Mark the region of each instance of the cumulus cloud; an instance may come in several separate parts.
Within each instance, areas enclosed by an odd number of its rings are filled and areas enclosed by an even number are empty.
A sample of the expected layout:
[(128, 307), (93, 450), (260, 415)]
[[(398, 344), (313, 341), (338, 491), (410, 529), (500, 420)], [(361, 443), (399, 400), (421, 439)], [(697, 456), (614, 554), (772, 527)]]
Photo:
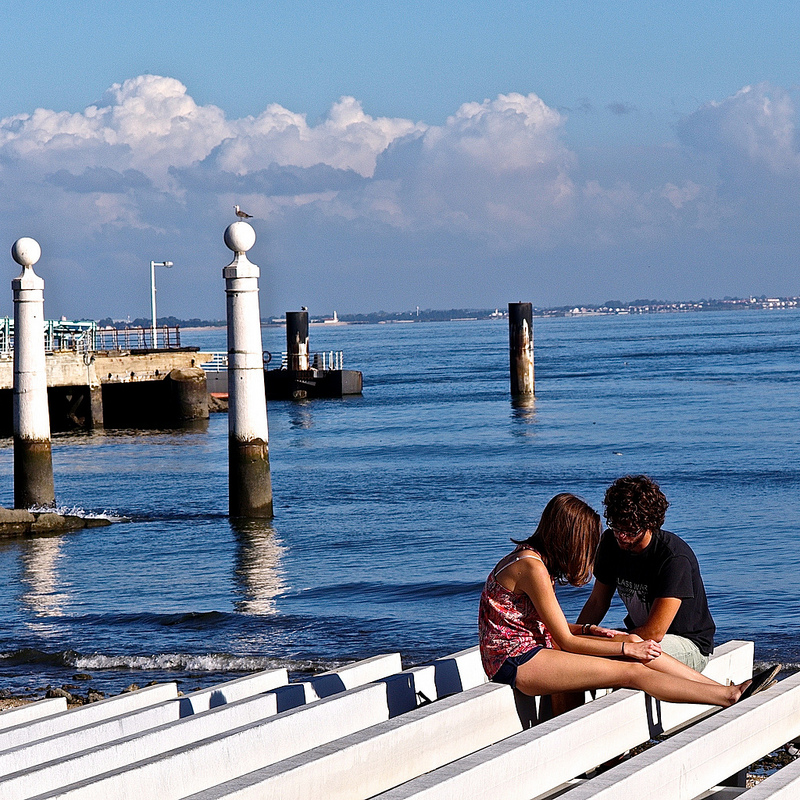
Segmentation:
[(766, 83), (744, 87), (734, 95), (722, 101), (711, 101), (681, 121), (677, 128), (682, 142), (691, 147), (711, 154), (728, 164), (751, 165), (777, 175), (800, 175), (800, 153), (798, 146), (796, 127), (797, 112), (791, 96), (786, 90)]
[[(497, 273), (482, 272), (478, 262), (517, 259), (521, 265), (567, 253), (614, 253), (621, 262), (635, 252), (691, 240), (694, 235), (759, 224), (759, 212), (781, 210), (794, 220), (800, 168), (795, 105), (788, 91), (764, 84), (745, 87), (731, 97), (707, 103), (676, 125), (677, 138), (644, 152), (625, 147), (579, 152), (566, 142), (567, 116), (534, 94), (511, 93), (462, 105), (441, 125), (368, 114), (354, 97), (340, 97), (321, 120), (311, 123), (305, 115), (271, 103), (259, 115), (230, 120), (216, 105), (198, 105), (183, 84), (172, 78), (144, 75), (113, 85), (98, 102), (77, 113), (44, 109), (0, 119), (0, 227), (11, 241), (37, 219), (61, 249), (59, 256), (74, 276), (96, 261), (98, 274), (137, 286), (139, 265), (164, 245), (197, 263), (197, 286), (218, 279), (207, 254), (219, 246), (219, 228), (229, 221), (233, 202), (242, 203), (271, 232), (275, 256), (299, 276), (308, 264), (307, 284), (334, 291), (337, 284), (323, 275), (334, 245), (374, 276), (405, 251), (446, 264), (454, 277), (465, 252), (474, 253), (476, 274), (490, 281)], [(583, 256), (572, 257), (555, 271), (579, 275)], [(613, 114), (631, 114), (635, 107), (617, 102), (605, 107)], [(291, 256), (288, 242), (300, 239), (309, 247)], [(594, 109), (587, 98), (576, 111), (587, 113)]]

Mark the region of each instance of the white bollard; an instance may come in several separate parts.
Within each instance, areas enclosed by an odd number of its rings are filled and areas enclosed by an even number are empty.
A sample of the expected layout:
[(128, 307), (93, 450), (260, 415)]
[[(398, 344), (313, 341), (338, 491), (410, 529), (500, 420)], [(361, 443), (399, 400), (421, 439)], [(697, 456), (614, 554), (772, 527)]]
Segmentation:
[(14, 366), (13, 389), (14, 449), (14, 502), (16, 508), (28, 508), (32, 506), (55, 507), (55, 498), (51, 447), (44, 337), (44, 280), (35, 274), (33, 266), (41, 257), (41, 248), (33, 238), (23, 237), (15, 241), (11, 251), (13, 259), (22, 266), (22, 273), (12, 281), (14, 308)]
[(229, 423), (229, 513), (231, 517), (250, 518), (272, 518), (273, 508), (268, 449), (268, 429), (258, 290), (259, 268), (248, 260), (246, 253), (255, 243), (255, 231), (248, 223), (239, 221), (229, 225), (224, 234), (225, 245), (235, 253), (234, 260), (222, 270), (226, 283), (227, 306)]

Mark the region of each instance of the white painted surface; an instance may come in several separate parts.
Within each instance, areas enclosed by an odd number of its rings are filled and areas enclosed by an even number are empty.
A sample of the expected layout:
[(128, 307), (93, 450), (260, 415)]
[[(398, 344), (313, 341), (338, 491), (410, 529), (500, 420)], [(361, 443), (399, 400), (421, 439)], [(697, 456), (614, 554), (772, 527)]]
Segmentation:
[[(171, 722), (176, 722), (180, 717), (180, 708), (176, 699), (144, 709), (129, 712), (26, 744), (0, 751), (0, 776), (8, 776), (20, 771), (30, 769), (54, 760), (60, 760), (77, 753), (142, 733)], [(0, 795), (5, 800), (13, 795), (13, 790), (4, 783), (4, 777), (0, 777)], [(4, 744), (0, 735), (0, 747)]]
[(629, 800), (636, 797), (657, 797), (666, 800), (690, 800), (800, 734), (800, 673), (795, 673), (773, 688), (726, 709), (629, 760), (570, 792), (570, 800)]
[(223, 797), (250, 800), (270, 798), (289, 800), (319, 796), (327, 800), (367, 798), (385, 789), (522, 730), (511, 688), (497, 684), (486, 684), (371, 727), (191, 796), (191, 800), (218, 800)]
[[(143, 800), (154, 796), (161, 800), (177, 800), (198, 791), (339, 738), (388, 719), (385, 685), (373, 684), (299, 709), (241, 726), (225, 733), (212, 734), (202, 740), (183, 745), (177, 741), (170, 751), (142, 759), (126, 767), (115, 769), (105, 761), (105, 753), (97, 755), (97, 772), (71, 785), (58, 789), (40, 789), (42, 798), (68, 800)], [(184, 720), (169, 727), (174, 735), (179, 727), (205, 723), (237, 705), (231, 704)], [(135, 746), (138, 739), (130, 743)]]
[(275, 689), (288, 683), (288, 675), (285, 669), (261, 671), (205, 689), (193, 692), (179, 699), (181, 716), (186, 716), (206, 711), (213, 708), (250, 697), (254, 695)]
[(7, 749), (94, 724), (102, 720), (175, 699), (177, 695), (177, 686), (173, 683), (156, 685), (93, 703), (49, 717), (3, 730), (0, 746)]
[[(67, 710), (66, 698), (58, 698), (44, 699), (16, 708), (8, 709), (0, 713), (0, 731), (23, 724), (27, 724), (35, 720), (63, 712)], [(2, 741), (0, 737), (0, 747)]]
[[(380, 795), (382, 800), (417, 798), (428, 800), (477, 800), (492, 795), (508, 800), (526, 800), (551, 790), (648, 739), (661, 730), (670, 731), (709, 711), (710, 707), (682, 704), (659, 703), (639, 692), (631, 690), (618, 690), (559, 717), (542, 723), (508, 739)], [(717, 680), (732, 679), (738, 683), (751, 675), (753, 647), (752, 642), (729, 642), (717, 649), (705, 673)]]

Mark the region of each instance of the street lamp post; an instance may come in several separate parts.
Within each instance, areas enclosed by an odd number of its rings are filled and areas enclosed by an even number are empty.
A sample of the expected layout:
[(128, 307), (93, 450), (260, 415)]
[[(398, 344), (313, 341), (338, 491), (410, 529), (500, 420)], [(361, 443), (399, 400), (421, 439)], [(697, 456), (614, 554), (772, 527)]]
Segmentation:
[(156, 328), (156, 296), (155, 273), (155, 267), (157, 266), (169, 268), (173, 266), (173, 262), (167, 261), (156, 262), (151, 260), (150, 263), (151, 302), (152, 326), (152, 343), (153, 349), (157, 349)]

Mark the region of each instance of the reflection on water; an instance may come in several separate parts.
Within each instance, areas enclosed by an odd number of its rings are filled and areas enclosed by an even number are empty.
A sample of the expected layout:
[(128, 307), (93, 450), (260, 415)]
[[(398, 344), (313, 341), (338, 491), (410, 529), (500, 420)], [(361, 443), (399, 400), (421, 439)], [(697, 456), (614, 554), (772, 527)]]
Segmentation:
[(262, 520), (237, 520), (230, 523), (237, 540), (236, 568), (237, 592), (240, 596), (234, 605), (239, 613), (257, 615), (268, 615), (276, 613), (275, 598), (284, 591), (283, 573), (280, 567), (280, 559), (284, 549), (281, 545), (276, 533), (270, 523)]
[(289, 424), (291, 428), (298, 429), (311, 429), (314, 422), (312, 412), (312, 404), (309, 400), (292, 401), (289, 407)]
[(62, 557), (63, 536), (55, 536), (30, 539), (26, 541), (22, 553), (22, 584), (26, 589), (20, 597), (22, 605), (37, 617), (54, 616), (60, 615), (69, 596), (62, 590), (70, 584), (61, 582), (57, 570), (58, 562)]
[(511, 397), (512, 420), (524, 424), (530, 424), (534, 422), (536, 418), (535, 397), (530, 395)]

